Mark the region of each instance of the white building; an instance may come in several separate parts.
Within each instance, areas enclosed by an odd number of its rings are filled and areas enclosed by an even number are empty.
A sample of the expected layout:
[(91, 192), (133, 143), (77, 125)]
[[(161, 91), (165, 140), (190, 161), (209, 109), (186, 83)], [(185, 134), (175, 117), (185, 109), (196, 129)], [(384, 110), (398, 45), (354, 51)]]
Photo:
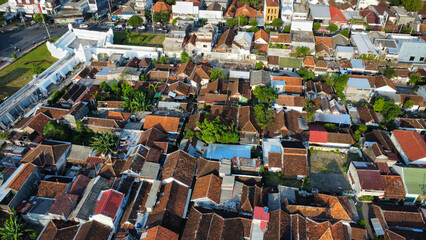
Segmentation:
[(379, 0), (358, 0), (357, 3), (357, 9), (362, 9), (367, 8), (371, 5), (377, 5), (379, 4)]
[(292, 0), (281, 0), (281, 18), (283, 21), (284, 25), (288, 25), (291, 24), (292, 19), (293, 15), (293, 5), (294, 1)]
[(216, 24), (224, 21), (223, 14), (224, 14), (225, 8), (217, 2), (213, 2), (205, 9), (199, 11), (199, 18), (207, 19), (208, 21), (208, 23)]
[(417, 131), (394, 130), (392, 132), (391, 139), (400, 155), (404, 161), (407, 165), (416, 166), (424, 166), (426, 163), (426, 143), (424, 139)]
[(175, 5), (172, 6), (172, 10), (173, 18), (177, 18), (188, 19), (193, 18), (191, 19), (197, 20), (199, 17), (199, 3), (189, 2), (177, 1)]

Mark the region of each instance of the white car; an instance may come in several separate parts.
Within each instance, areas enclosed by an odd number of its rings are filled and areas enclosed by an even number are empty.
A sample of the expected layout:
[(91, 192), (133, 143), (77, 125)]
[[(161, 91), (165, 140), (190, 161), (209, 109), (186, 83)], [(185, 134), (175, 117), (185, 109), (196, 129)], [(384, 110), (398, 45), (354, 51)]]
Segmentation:
[(145, 30), (145, 26), (142, 26), (138, 27), (138, 29), (143, 30)]
[(80, 24), (80, 28), (87, 28), (90, 27), (86, 24)]
[(129, 25), (127, 25), (126, 28), (129, 29), (133, 29), (133, 27)]

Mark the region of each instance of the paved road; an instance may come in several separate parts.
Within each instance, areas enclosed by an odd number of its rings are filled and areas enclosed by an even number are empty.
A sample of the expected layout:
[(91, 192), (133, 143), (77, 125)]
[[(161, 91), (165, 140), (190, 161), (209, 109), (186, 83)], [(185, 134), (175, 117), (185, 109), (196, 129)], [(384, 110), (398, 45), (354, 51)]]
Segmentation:
[[(19, 30), (5, 31), (4, 33), (0, 33), (0, 59), (4, 60), (0, 64), (0, 66), (11, 60), (11, 54), (15, 53), (18, 57), (22, 55), (23, 52), (33, 46), (33, 42), (37, 43), (44, 40), (47, 35), (45, 28), (41, 25), (35, 25), (31, 27), (18, 29)], [(63, 35), (68, 29), (67, 27), (48, 28), (52, 37)], [(19, 52), (14, 49), (16, 47), (22, 50)]]
[(372, 224), (371, 226), (370, 218), (374, 215), (371, 206), (371, 204), (365, 202), (359, 201), (357, 205), (362, 207), (362, 209), (360, 212), (358, 209), (358, 213), (360, 217), (360, 219), (364, 220), (367, 224), (366, 228), (368, 233), (369, 239), (373, 239), (374, 237), (374, 233), (372, 229)]

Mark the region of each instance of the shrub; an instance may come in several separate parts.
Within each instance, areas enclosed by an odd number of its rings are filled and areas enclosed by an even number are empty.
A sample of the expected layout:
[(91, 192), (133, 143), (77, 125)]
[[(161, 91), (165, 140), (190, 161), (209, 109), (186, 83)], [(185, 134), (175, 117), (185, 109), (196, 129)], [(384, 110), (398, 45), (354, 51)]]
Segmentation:
[(11, 56), (12, 58), (16, 58), (17, 57), (15, 53), (12, 53)]

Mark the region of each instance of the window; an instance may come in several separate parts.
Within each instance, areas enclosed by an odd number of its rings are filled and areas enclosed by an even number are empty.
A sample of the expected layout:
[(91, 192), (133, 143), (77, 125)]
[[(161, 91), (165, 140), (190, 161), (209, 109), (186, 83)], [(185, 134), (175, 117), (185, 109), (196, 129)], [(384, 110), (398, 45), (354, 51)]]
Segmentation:
[(424, 57), (420, 57), (419, 61), (423, 62), (425, 58)]
[(207, 48), (207, 45), (203, 45), (203, 48)]
[(415, 57), (416, 56), (410, 56), (409, 62), (410, 61), (414, 61)]

